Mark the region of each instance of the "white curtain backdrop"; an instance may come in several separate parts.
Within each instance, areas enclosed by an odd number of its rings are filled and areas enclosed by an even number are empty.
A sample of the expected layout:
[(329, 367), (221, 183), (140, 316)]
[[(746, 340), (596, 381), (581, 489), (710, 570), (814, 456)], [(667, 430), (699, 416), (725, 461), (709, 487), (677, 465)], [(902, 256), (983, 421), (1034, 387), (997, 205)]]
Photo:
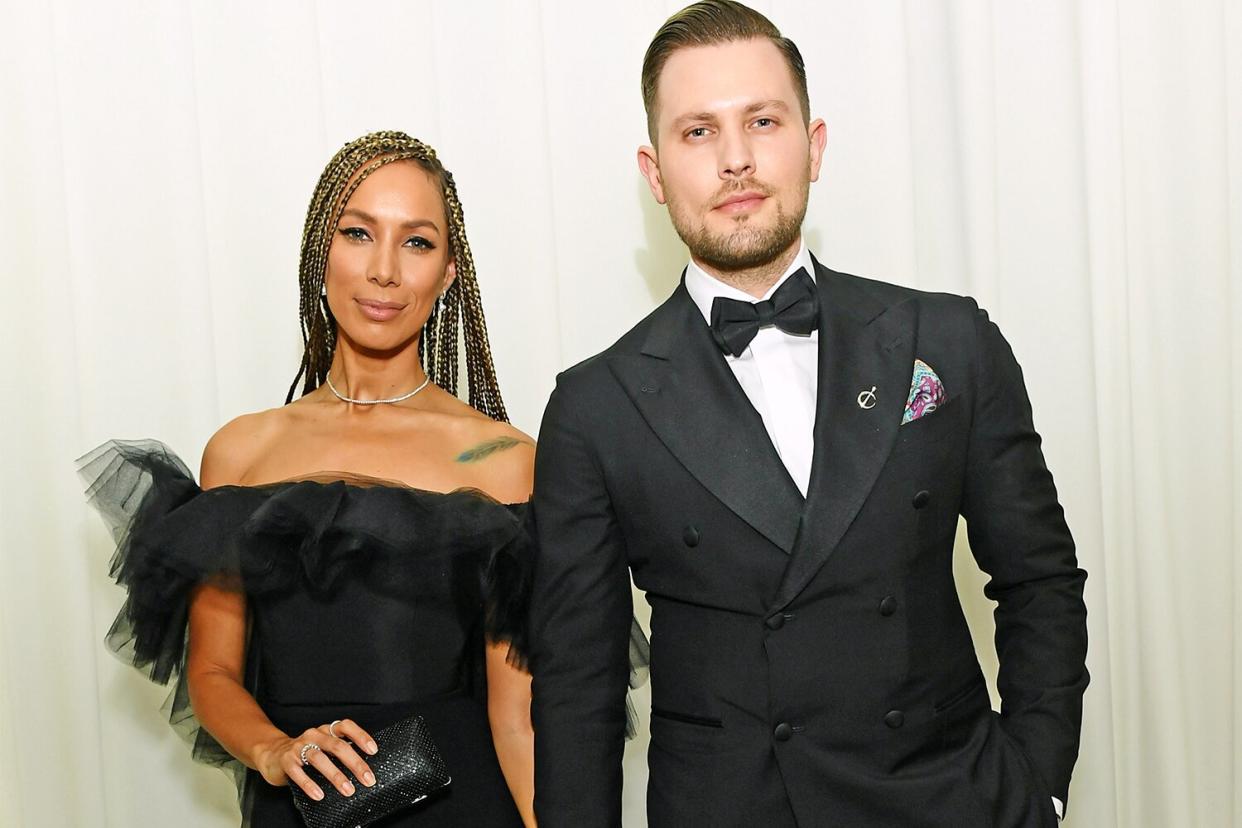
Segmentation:
[[(686, 254), (636, 172), (634, 149), (645, 140), (638, 71), (648, 39), (680, 2), (316, 2), (0, 0), (0, 270), (4, 300), (0, 504), (0, 826), (236, 825), (232, 789), (223, 774), (194, 765), (157, 711), (165, 694), (106, 654), (100, 641), (123, 597), (107, 580), (109, 536), (84, 504), (71, 460), (109, 437), (159, 437), (194, 465), (209, 435), (233, 415), (280, 404), (297, 364), (296, 258), (305, 207), (321, 167), (342, 143), (372, 129), (403, 129), (434, 144), (460, 184), (503, 389), (517, 425), (534, 434), (557, 371), (604, 348), (671, 292)], [(812, 248), (831, 267), (926, 289), (972, 294), (998, 320), (1023, 364), (1041, 432), (1088, 578), (1091, 683), (1067, 826), (1242, 826), (1242, 615), (1242, 509), (1242, 7), (1236, 0), (941, 0), (774, 0), (754, 3), (798, 43), (807, 59), (812, 108), (830, 127), (825, 173), (813, 189), (805, 232)], [(990, 610), (962, 535), (958, 575), (985, 667), (994, 672)], [(626, 825), (643, 826), (644, 738), (627, 748)]]

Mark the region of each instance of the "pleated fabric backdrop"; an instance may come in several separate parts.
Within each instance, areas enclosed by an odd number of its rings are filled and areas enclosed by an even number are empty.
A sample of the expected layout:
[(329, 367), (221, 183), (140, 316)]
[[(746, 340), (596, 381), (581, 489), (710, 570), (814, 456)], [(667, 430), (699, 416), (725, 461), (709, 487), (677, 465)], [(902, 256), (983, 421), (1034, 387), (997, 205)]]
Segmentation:
[[(686, 254), (637, 174), (633, 153), (645, 136), (637, 76), (646, 42), (678, 2), (308, 2), (0, 2), (0, 271), (4, 296), (0, 500), (0, 818), (3, 826), (228, 826), (238, 818), (225, 776), (193, 765), (157, 711), (165, 694), (110, 658), (99, 643), (122, 598), (107, 580), (108, 535), (84, 505), (71, 460), (108, 437), (160, 437), (194, 463), (211, 432), (233, 415), (279, 404), (297, 366), (296, 257), (306, 202), (323, 164), (342, 143), (372, 129), (402, 129), (433, 143), (459, 182), (503, 387), (516, 424), (534, 434), (557, 371), (604, 348), (672, 291)], [(1091, 688), (1067, 826), (1219, 826), (1242, 823), (1242, 664), (1239, 660), (1242, 509), (1242, 7), (1234, 0), (1046, 0), (1040, 4), (960, 0), (775, 0), (754, 3), (799, 43), (807, 61), (813, 110), (829, 122), (828, 156), (804, 228), (812, 249), (832, 267), (922, 288), (973, 294), (1007, 333), (1024, 368), (1044, 442), (1089, 578)], [(962, 535), (958, 572), (984, 665), (994, 670), (989, 611)], [(627, 749), (626, 825), (643, 826), (644, 738)]]

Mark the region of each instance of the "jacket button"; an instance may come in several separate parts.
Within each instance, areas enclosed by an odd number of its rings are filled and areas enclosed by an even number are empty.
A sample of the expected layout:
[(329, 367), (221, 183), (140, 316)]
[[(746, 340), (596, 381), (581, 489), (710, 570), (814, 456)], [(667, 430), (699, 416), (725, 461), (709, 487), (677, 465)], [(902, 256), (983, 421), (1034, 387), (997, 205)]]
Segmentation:
[(775, 739), (782, 742), (787, 741), (792, 737), (793, 731), (791, 726), (788, 723), (782, 722), (777, 724), (773, 733)]
[(879, 611), (882, 616), (888, 617), (893, 615), (897, 609), (897, 600), (892, 596), (886, 596), (879, 602)]
[(698, 529), (692, 525), (686, 527), (683, 532), (683, 540), (686, 546), (694, 548), (699, 544), (700, 538), (700, 534)]
[(912, 503), (915, 509), (922, 509), (930, 502), (931, 496), (929, 491), (925, 490), (920, 490), (914, 497)]
[(892, 729), (897, 729), (903, 726), (904, 722), (904, 713), (899, 710), (891, 710), (884, 716), (884, 721), (887, 726)]
[(764, 621), (767, 628), (774, 631), (781, 629), (784, 625), (786, 620), (784, 614), (778, 613), (770, 616)]

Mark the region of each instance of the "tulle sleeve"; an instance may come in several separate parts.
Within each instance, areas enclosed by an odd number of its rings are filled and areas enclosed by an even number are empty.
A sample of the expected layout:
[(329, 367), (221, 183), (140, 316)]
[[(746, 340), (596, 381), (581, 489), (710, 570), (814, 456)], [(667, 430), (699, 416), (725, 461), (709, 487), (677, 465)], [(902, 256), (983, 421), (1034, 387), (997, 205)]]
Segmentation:
[(177, 515), (205, 497), (186, 465), (164, 445), (155, 441), (110, 441), (79, 459), (76, 466), (86, 488), (87, 499), (106, 521), (117, 546), (110, 565), (110, 576), (127, 591), (127, 597), (105, 639), (107, 649), (160, 685), (174, 684), (163, 709), (172, 727), (191, 747), (193, 759), (231, 772), (240, 792), (246, 769), (202, 727), (191, 709), (185, 672), (189, 601), (194, 587), (205, 580), (231, 581), (221, 552), (211, 552), (211, 543), (170, 546), (160, 540), (176, 530)]
[[(529, 616), (534, 564), (536, 553), (529, 521), (528, 505), (523, 504), (508, 507), (518, 519), (520, 527), (511, 538), (493, 551), (487, 568), (484, 589), (487, 639), (494, 642), (507, 642), (509, 646), (508, 662), (525, 670), (529, 669), (530, 638), (529, 633)], [(629, 656), (629, 686), (632, 691), (642, 686), (648, 678), (650, 654), (649, 641), (637, 619), (631, 618)], [(638, 716), (630, 694), (626, 694), (627, 715), (626, 738), (634, 738), (638, 728)]]
[(515, 530), (510, 538), (490, 552), (485, 570), (483, 587), (485, 630), (488, 642), (507, 643), (509, 647), (507, 659), (510, 663), (523, 669), (528, 669), (529, 642), (529, 611), (533, 577), (533, 548), (523, 523), (524, 504), (508, 507), (515, 518)]

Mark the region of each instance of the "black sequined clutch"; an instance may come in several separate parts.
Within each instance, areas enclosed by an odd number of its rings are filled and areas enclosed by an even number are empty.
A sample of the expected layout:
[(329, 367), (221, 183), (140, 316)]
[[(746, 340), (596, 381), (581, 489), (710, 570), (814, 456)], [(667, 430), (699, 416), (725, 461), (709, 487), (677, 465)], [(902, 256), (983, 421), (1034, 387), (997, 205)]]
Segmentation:
[(346, 769), (341, 769), (354, 784), (355, 793), (347, 798), (320, 777), (316, 779), (325, 795), (321, 801), (313, 800), (295, 784), (290, 786), (296, 807), (309, 828), (361, 828), (397, 811), (415, 804), (447, 786), (451, 780), (445, 764), (421, 716), (411, 716), (372, 735), (379, 749), (374, 756), (363, 755), (377, 780), (374, 786), (366, 787)]

